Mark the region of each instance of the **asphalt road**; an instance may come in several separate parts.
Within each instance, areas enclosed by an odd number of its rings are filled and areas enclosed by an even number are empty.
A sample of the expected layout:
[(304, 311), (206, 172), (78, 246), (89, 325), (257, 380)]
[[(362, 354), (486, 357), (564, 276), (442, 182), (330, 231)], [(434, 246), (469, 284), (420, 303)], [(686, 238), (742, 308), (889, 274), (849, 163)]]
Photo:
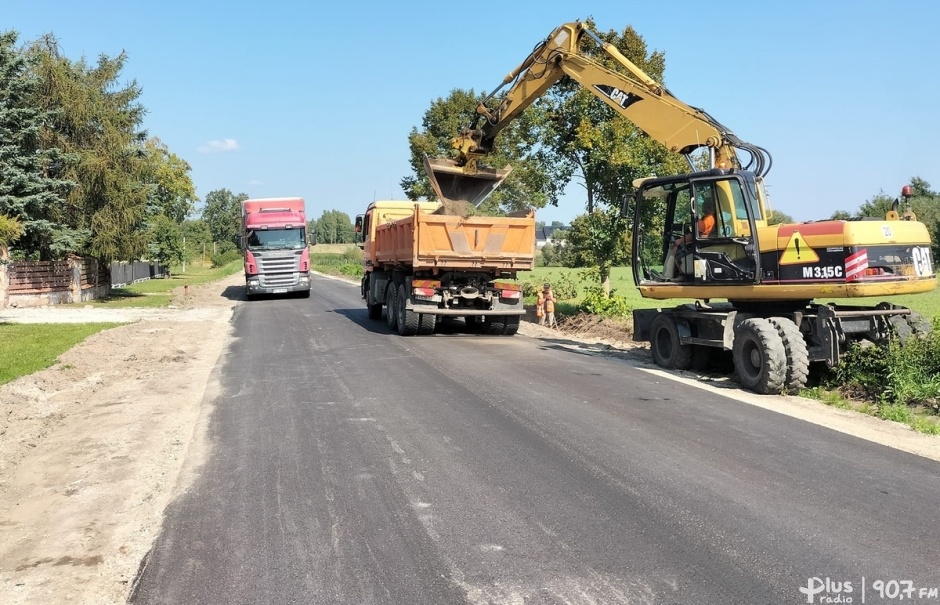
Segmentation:
[(406, 339), (390, 332), (383, 321), (369, 321), (355, 285), (317, 277), (311, 299), (275, 299), (239, 304), (234, 317), (237, 338), (218, 369), (223, 387), (210, 420), (211, 454), (192, 487), (168, 509), (163, 531), (141, 571), (131, 601), (138, 604), (428, 604), (631, 603), (738, 604), (830, 602), (898, 603), (878, 595), (876, 581), (910, 581), (916, 592), (902, 602), (939, 602), (919, 597), (919, 589), (940, 586), (940, 464), (650, 374), (621, 360), (583, 354), (541, 338), (476, 336), (457, 332)]

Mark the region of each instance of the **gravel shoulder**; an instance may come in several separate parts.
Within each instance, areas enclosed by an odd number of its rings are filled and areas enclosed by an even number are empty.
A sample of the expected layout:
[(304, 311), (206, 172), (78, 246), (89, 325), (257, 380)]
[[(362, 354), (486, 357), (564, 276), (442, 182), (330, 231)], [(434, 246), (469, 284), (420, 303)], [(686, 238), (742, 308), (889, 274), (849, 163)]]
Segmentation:
[[(116, 321), (128, 324), (96, 334), (62, 355), (55, 366), (0, 387), (0, 593), (8, 604), (108, 604), (125, 602), (140, 563), (159, 532), (165, 507), (189, 486), (207, 455), (206, 426), (214, 396), (221, 389), (213, 369), (219, 366), (232, 335), (231, 316), (240, 296), (242, 276), (237, 274), (223, 281), (192, 288), (169, 309), (102, 309), (90, 307), (54, 307), (0, 310), (0, 320), (25, 322)], [(742, 401), (935, 460), (940, 460), (940, 438), (917, 434), (905, 426), (830, 407), (804, 398), (759, 396), (745, 392), (726, 379), (664, 372), (653, 366), (647, 348), (618, 338), (614, 333), (568, 333), (524, 321), (519, 333), (591, 354), (619, 358), (648, 372), (651, 381), (681, 380), (699, 388), (715, 390)]]

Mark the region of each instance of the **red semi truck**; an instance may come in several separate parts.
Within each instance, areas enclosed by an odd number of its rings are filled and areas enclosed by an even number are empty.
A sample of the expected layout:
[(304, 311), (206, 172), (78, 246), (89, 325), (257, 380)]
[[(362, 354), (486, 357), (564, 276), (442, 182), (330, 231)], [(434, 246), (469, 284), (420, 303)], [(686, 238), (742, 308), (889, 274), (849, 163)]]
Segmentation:
[(242, 201), (242, 242), (247, 298), (262, 294), (283, 294), (296, 292), (305, 297), (309, 297), (311, 289), (309, 269), (310, 265), (306, 224), (305, 204), (303, 198), (265, 198)]

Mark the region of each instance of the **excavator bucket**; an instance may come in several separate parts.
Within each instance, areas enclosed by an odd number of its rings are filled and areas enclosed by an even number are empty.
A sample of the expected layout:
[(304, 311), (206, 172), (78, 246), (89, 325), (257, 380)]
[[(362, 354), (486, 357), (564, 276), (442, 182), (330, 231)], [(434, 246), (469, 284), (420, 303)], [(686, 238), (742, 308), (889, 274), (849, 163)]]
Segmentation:
[(511, 171), (511, 167), (499, 169), (459, 166), (452, 160), (444, 158), (431, 158), (425, 157), (424, 162), (426, 171), (432, 186), (439, 199), (443, 202), (467, 203), (477, 206), (485, 200), (505, 179)]

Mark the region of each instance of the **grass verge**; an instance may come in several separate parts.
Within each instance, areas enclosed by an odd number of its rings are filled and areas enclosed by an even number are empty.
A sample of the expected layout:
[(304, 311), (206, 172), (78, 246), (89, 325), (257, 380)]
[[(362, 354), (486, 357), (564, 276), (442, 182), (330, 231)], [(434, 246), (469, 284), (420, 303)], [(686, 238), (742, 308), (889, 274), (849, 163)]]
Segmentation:
[(879, 404), (871, 401), (850, 399), (842, 395), (840, 391), (821, 387), (815, 387), (802, 390), (801, 396), (816, 400), (833, 407), (853, 411), (885, 420), (903, 423), (916, 432), (931, 435), (940, 435), (940, 418), (930, 410), (910, 406), (902, 404)]
[(186, 285), (195, 286), (219, 280), (242, 270), (242, 260), (237, 260), (220, 267), (213, 267), (207, 264), (189, 263), (185, 273), (171, 273), (171, 277), (141, 281), (121, 288), (114, 288), (110, 297), (84, 303), (97, 307), (110, 308), (153, 308), (169, 306), (173, 299), (173, 291)]
[[(0, 323), (0, 342), (4, 343), (0, 350), (0, 384), (4, 384), (17, 378), (46, 368), (54, 364), (60, 355), (92, 334), (123, 324), (114, 323), (60, 324), (26, 324)], [(184, 285), (199, 285), (219, 280), (241, 270), (242, 264), (240, 260), (221, 267), (188, 263), (186, 273), (174, 274), (170, 278), (149, 280), (112, 290), (112, 295), (106, 299), (77, 303), (82, 306), (89, 305), (100, 308), (146, 308), (167, 306), (173, 299), (172, 291)]]
[(5, 344), (0, 350), (0, 384), (4, 384), (17, 378), (49, 367), (55, 363), (60, 355), (89, 336), (96, 333), (123, 324), (113, 323), (64, 324), (24, 324), (0, 323), (0, 340)]

